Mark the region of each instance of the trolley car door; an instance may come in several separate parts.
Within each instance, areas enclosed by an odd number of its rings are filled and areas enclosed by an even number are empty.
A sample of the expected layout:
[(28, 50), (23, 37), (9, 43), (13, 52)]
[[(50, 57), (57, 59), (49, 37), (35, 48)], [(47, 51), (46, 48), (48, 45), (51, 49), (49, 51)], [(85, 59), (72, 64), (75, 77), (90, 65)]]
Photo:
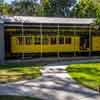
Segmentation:
[(89, 50), (89, 34), (84, 34), (80, 36), (80, 50)]

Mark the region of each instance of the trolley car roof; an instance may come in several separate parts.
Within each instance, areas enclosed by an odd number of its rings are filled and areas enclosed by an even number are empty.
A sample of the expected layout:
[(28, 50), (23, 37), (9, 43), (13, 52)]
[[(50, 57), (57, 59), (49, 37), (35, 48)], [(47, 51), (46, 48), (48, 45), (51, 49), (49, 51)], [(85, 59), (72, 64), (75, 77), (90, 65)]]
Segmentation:
[(93, 18), (66, 18), (52, 17), (38, 17), (24, 16), (12, 16), (14, 17), (6, 16), (1, 16), (0, 19), (4, 22), (10, 22), (14, 23), (12, 22), (18, 23), (16, 22), (29, 23), (45, 23), (50, 24), (48, 23), (53, 24), (84, 24), (82, 25), (87, 24), (91, 24), (96, 20)]

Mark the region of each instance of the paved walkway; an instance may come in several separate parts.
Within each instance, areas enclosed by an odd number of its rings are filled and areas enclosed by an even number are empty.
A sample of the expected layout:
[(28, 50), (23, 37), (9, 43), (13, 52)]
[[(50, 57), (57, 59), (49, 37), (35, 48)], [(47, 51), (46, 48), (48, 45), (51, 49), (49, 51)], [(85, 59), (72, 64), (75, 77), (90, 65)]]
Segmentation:
[(35, 96), (41, 98), (45, 100), (100, 100), (100, 95), (98, 95), (98, 93), (82, 86), (80, 85), (75, 81), (67, 74), (65, 74), (67, 73), (63, 70), (67, 67), (66, 64), (59, 63), (54, 66), (52, 63), (52, 65), (44, 66), (41, 71), (42, 71), (43, 75), (43, 76), (37, 79), (23, 81), (12, 83), (7, 84), (3, 85), (4, 84), (0, 85), (0, 94), (4, 94), (17, 95), (32, 96)]

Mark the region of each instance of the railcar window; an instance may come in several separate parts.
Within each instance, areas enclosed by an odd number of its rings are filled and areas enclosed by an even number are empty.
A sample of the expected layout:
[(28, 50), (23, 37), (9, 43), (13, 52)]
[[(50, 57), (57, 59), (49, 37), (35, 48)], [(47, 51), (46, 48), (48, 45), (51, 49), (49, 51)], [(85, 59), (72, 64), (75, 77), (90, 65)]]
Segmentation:
[(71, 38), (70, 37), (66, 37), (65, 40), (65, 44), (71, 44)]
[(43, 37), (42, 42), (42, 44), (48, 44), (48, 38), (47, 37)]
[(59, 37), (59, 44), (64, 44), (64, 37)]
[(26, 45), (31, 45), (32, 43), (32, 37), (25, 37)]
[(40, 37), (36, 36), (35, 39), (34, 43), (37, 44), (41, 44), (41, 40)]
[(56, 44), (56, 37), (51, 37), (50, 41), (52, 45), (53, 44)]
[(24, 43), (24, 37), (17, 37), (17, 44), (19, 45), (23, 45)]

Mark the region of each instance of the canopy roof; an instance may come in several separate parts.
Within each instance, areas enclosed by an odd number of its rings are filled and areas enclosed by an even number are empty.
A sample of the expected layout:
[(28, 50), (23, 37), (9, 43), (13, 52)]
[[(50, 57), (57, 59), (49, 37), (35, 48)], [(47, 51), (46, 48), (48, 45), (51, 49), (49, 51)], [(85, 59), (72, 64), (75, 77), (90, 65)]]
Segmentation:
[(58, 24), (81, 24), (85, 25), (86, 24), (90, 24), (94, 23), (95, 19), (93, 18), (66, 18), (52, 17), (39, 17), (25, 16), (11, 16), (13, 17), (9, 16), (1, 16), (0, 19), (4, 22), (13, 22), (17, 23), (15, 22), (29, 23), (43, 23)]

